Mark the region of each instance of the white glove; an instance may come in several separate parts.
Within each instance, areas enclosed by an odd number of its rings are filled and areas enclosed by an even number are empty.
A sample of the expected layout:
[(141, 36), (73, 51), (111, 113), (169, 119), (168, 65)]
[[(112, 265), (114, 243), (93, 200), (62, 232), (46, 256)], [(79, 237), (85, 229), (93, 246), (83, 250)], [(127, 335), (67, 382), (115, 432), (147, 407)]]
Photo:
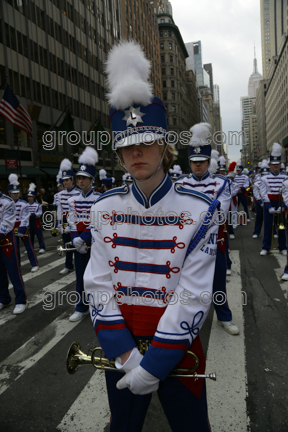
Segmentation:
[(64, 231), (65, 234), (67, 234), (71, 232), (71, 229), (69, 225), (68, 224)]
[(18, 231), (17, 237), (21, 238), (22, 237), (25, 235), (23, 233), (19, 233)]
[(263, 208), (264, 207), (264, 203), (263, 202), (259, 205)]
[(129, 356), (129, 357), (125, 363), (123, 365), (120, 358), (121, 357), (116, 357), (115, 364), (116, 368), (123, 371), (123, 372), (127, 372), (134, 368), (135, 368), (139, 365), (142, 360), (143, 356), (135, 346)]
[(76, 251), (81, 254), (86, 254), (88, 251), (88, 247), (86, 243), (83, 244), (83, 245), (78, 248), (76, 248)]
[(73, 244), (77, 250), (84, 244), (84, 240), (81, 237), (77, 236), (79, 237), (75, 237), (73, 240)]
[(270, 207), (272, 208), (268, 208), (270, 209), (268, 210), (270, 214), (274, 214), (275, 212), (275, 208), (274, 207)]
[(281, 207), (277, 207), (279, 208), (276, 210), (275, 209), (275, 213), (278, 213), (278, 215), (281, 211)]
[(116, 387), (120, 390), (125, 388), (129, 388), (132, 393), (142, 395), (151, 393), (158, 390), (159, 384), (159, 379), (152, 375), (139, 365), (135, 368), (126, 373), (124, 377), (117, 382)]
[(62, 234), (63, 236), (63, 226), (62, 225), (58, 225), (58, 227), (57, 227), (61, 235)]

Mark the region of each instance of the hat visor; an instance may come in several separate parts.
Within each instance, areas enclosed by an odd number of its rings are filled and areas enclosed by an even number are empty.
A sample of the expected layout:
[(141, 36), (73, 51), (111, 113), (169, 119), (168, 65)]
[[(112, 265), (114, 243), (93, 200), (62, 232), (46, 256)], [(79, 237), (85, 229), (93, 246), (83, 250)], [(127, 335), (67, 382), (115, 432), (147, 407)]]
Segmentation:
[(80, 171), (76, 173), (76, 176), (80, 176), (80, 175), (85, 177), (94, 178), (93, 176), (85, 172), (82, 172)]
[(124, 138), (120, 139), (117, 143), (116, 139), (113, 144), (113, 149), (115, 150), (133, 145), (139, 145), (143, 143), (147, 145), (151, 145), (155, 143), (157, 141), (165, 137), (164, 133), (158, 134), (150, 132), (145, 132), (143, 133), (136, 133)]
[(12, 190), (9, 192), (13, 194), (16, 193), (20, 193), (20, 189), (18, 190)]
[(270, 161), (270, 165), (282, 164), (281, 163), (280, 161)]
[(72, 175), (70, 176), (67, 175), (67, 176), (62, 177), (62, 180), (69, 179), (74, 179), (74, 177)]
[(202, 156), (204, 155), (199, 156), (195, 155), (191, 155), (189, 158), (189, 160), (194, 162), (203, 161), (209, 160), (211, 158), (208, 156)]

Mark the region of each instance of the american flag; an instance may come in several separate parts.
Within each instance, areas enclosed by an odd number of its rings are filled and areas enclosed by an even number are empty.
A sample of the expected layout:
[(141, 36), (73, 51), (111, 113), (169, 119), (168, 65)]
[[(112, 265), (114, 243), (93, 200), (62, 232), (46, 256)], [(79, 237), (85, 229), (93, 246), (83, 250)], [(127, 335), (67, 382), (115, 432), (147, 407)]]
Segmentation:
[(6, 85), (2, 100), (0, 102), (0, 112), (8, 121), (22, 130), (24, 130), (31, 139), (32, 137), (32, 122), (31, 118), (27, 112), (21, 104), (13, 92), (8, 83)]

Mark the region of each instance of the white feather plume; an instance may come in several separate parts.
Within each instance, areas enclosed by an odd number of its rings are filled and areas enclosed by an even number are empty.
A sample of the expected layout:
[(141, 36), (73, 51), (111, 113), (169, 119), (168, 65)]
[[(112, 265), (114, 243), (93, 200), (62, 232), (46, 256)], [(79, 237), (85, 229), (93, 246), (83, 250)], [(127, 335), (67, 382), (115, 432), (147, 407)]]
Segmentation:
[(138, 104), (146, 106), (151, 102), (152, 96), (152, 84), (148, 82), (151, 69), (151, 63), (146, 57), (140, 45), (133, 40), (129, 41), (123, 40), (118, 45), (114, 45), (109, 53), (105, 66), (105, 71), (107, 75), (108, 100), (109, 104), (116, 108), (122, 110), (134, 104)]
[(98, 154), (96, 150), (90, 146), (87, 146), (84, 151), (80, 156), (78, 160), (79, 164), (95, 165), (98, 161)]
[(235, 166), (240, 166), (241, 165), (242, 167), (242, 163), (241, 159), (237, 161), (237, 165)]
[(226, 160), (224, 156), (220, 156), (219, 161), (220, 165), (226, 165)]
[(217, 162), (215, 158), (211, 158), (210, 167), (209, 165), (208, 171), (213, 174), (216, 173), (218, 166)]
[(101, 180), (107, 177), (107, 173), (106, 170), (102, 169), (99, 171), (99, 179)]
[(246, 176), (247, 175), (249, 174), (249, 170), (246, 168), (244, 168), (243, 172)]
[(288, 171), (288, 166), (286, 166), (286, 174)]
[(123, 182), (127, 180), (126, 179), (128, 175), (127, 171), (126, 174), (125, 172), (122, 176), (122, 180)]
[(8, 177), (9, 183), (15, 185), (19, 185), (18, 179), (18, 175), (16, 174), (10, 174)]
[(282, 156), (281, 155), (282, 148), (281, 145), (278, 143), (274, 143), (272, 147), (272, 149), (271, 156), (276, 157)]
[(34, 183), (30, 183), (29, 185), (28, 192), (35, 192), (36, 186)]
[(174, 165), (172, 171), (172, 173), (180, 174), (181, 176), (182, 172), (180, 165)]
[(209, 136), (211, 136), (211, 132), (210, 131), (211, 125), (208, 123), (200, 123), (196, 124), (190, 128), (190, 132), (192, 132), (192, 137), (190, 141), (190, 146), (197, 147), (207, 145), (208, 143), (207, 141)]
[(269, 165), (268, 160), (264, 159), (262, 162), (262, 167), (261, 165), (262, 170), (264, 168), (269, 168)]
[(219, 156), (219, 152), (216, 150), (212, 150), (211, 153), (211, 159), (217, 160), (215, 161), (218, 162)]
[(228, 172), (228, 177), (233, 178), (234, 179), (236, 175), (236, 172), (235, 171), (232, 171)]
[(115, 183), (115, 179), (116, 178), (112, 177), (112, 181), (113, 185)]
[(60, 169), (56, 177), (56, 181), (59, 182), (62, 178), (62, 172)]
[(71, 170), (72, 168), (72, 162), (68, 159), (67, 158), (62, 160), (60, 166), (60, 170), (63, 171)]
[(283, 163), (281, 163), (281, 169), (285, 169), (285, 164)]
[(262, 163), (261, 160), (258, 164), (258, 167), (261, 168), (262, 167)]

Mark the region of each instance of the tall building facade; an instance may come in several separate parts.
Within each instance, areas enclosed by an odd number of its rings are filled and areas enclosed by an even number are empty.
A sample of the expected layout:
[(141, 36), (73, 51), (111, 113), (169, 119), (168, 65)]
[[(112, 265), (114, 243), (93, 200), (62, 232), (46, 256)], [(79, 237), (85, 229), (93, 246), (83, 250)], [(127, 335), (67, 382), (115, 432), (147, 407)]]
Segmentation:
[(213, 79), (213, 71), (212, 64), (210, 63), (208, 64), (204, 64), (203, 69), (204, 67), (204, 70), (208, 73), (209, 77), (210, 89), (213, 96), (213, 88), (214, 84)]
[(123, 33), (124, 38), (127, 39), (132, 38), (141, 44), (147, 57), (152, 63), (151, 77), (150, 78), (154, 88), (154, 95), (160, 98), (162, 97), (162, 88), (161, 81), (160, 60), (159, 37), (157, 17), (154, 11), (154, 3), (147, 0), (121, 0), (122, 11)]
[[(97, 0), (93, 1), (87, 0), (76, 1), (72, 0), (39, 0), (35, 1), (1, 0), (0, 5), (0, 79), (2, 83), (6, 75), (12, 89), (26, 110), (31, 114), (33, 122), (33, 140), (28, 140), (25, 133), (14, 127), (0, 115), (0, 149), (13, 149), (16, 145), (20, 145), (22, 162), (27, 183), (44, 175), (54, 181), (61, 161), (65, 157), (71, 157), (76, 150), (70, 145), (56, 141), (53, 151), (43, 151), (42, 135), (55, 124), (68, 105), (74, 120), (74, 131), (88, 131), (93, 123), (100, 118), (104, 127), (109, 127), (109, 108), (105, 99), (105, 79), (103, 71), (103, 65), (110, 47), (122, 36), (122, 23), (120, 17), (120, 0)], [(113, 169), (113, 158), (108, 158), (106, 166), (108, 170)], [(4, 165), (3, 155), (0, 159), (0, 165)], [(103, 162), (101, 151), (99, 165)]]
[(282, 37), (287, 33), (288, 25), (288, 5), (286, 0), (260, 0), (261, 33), (262, 57), (262, 73), (265, 80), (268, 76), (268, 72), (269, 68), (272, 63), (273, 57), (278, 55), (280, 50)]
[(261, 74), (258, 71), (257, 65), (257, 61), (255, 49), (254, 50), (253, 70), (253, 72), (249, 78), (248, 87), (248, 96), (252, 97), (256, 97), (256, 91), (259, 85), (260, 80), (263, 78)]
[(201, 41), (193, 42), (194, 59), (195, 71), (197, 81), (199, 88), (204, 87), (210, 87), (210, 77), (207, 71), (203, 68), (202, 57), (202, 46)]
[(249, 151), (249, 119), (250, 115), (254, 114), (253, 111), (253, 104), (255, 103), (256, 99), (256, 98), (248, 96), (244, 97), (241, 97), (241, 106), (242, 126), (242, 145), (245, 146), (248, 151)]
[(257, 153), (258, 145), (258, 133), (257, 124), (256, 105), (256, 99), (253, 103), (252, 108), (252, 112), (253, 114), (249, 116), (249, 161), (252, 167), (253, 164), (257, 164), (258, 160), (258, 151)]
[(173, 14), (171, 2), (170, 2), (166, 0), (153, 0), (149, 2), (151, 3), (149, 4), (153, 4), (154, 8), (155, 15), (164, 13), (173, 16)]
[(220, 90), (219, 85), (215, 84), (213, 86), (213, 96), (214, 102), (220, 104)]

